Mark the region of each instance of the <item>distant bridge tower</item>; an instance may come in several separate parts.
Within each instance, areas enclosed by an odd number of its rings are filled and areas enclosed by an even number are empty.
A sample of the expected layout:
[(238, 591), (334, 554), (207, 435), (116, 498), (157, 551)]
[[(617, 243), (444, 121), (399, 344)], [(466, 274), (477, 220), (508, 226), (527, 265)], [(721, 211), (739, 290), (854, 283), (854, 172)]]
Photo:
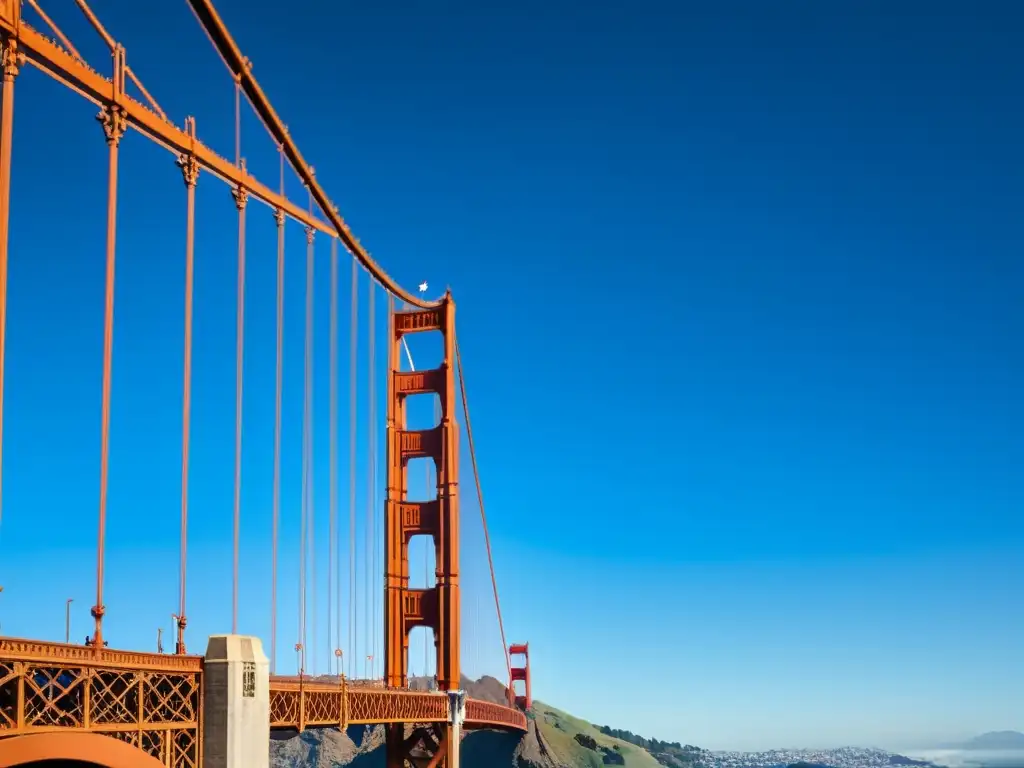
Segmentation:
[[(510, 667), (511, 679), (510, 685), (516, 706), (526, 711), (532, 709), (532, 701), (529, 660), (528, 643), (523, 644), (511, 644), (509, 651), (510, 656), (523, 656), (523, 665)], [(516, 681), (522, 681), (524, 685), (523, 695), (519, 695), (515, 690)]]

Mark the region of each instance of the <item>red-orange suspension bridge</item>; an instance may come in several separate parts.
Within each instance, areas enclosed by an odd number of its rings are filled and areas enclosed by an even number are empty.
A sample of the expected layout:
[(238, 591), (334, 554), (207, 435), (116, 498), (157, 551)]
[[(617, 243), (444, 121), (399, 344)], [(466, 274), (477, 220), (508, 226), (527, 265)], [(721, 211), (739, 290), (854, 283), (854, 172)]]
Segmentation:
[[(528, 662), (513, 669), (509, 652), (526, 657), (527, 646), (508, 646), (504, 633), (455, 327), (455, 306), (450, 294), (430, 302), (403, 289), (381, 268), (349, 230), (252, 74), (252, 69), (208, 0), (188, 1), (235, 82), (235, 159), (229, 162), (199, 141), (192, 118), (180, 128), (172, 123), (127, 62), (126, 54), (84, 0), (75, 2), (110, 50), (114, 67), (110, 78), (93, 69), (37, 0), (0, 0), (0, 53), (2, 57), (2, 122), (0, 126), (0, 452), (3, 447), (3, 402), (15, 83), (22, 68), (31, 65), (98, 106), (108, 154), (106, 257), (96, 589), (93, 630), (85, 645), (0, 638), (0, 764), (13, 764), (11, 754), (39, 748), (41, 737), (102, 734), (173, 767), (202, 765), (203, 658), (186, 653), (187, 573), (194, 280), (195, 189), (203, 171), (230, 185), (237, 211), (237, 287), (233, 538), (231, 634), (238, 633), (244, 385), (247, 208), (251, 197), (272, 208), (277, 230), (276, 360), (271, 572), (271, 672), (277, 660), (278, 555), (281, 526), (281, 446), (286, 222), (302, 224), (306, 234), (306, 284), (297, 662), (297, 676), (270, 678), (270, 722), (279, 729), (386, 723), (388, 765), (453, 763), (449, 729), (455, 698), (410, 688), (408, 634), (417, 626), (434, 631), (436, 686), (442, 693), (462, 687), (459, 563), (458, 414), (465, 423), (509, 694), (508, 701), (465, 701), (465, 726), (525, 730), (530, 698)], [(104, 579), (115, 295), (119, 147), (126, 130), (133, 129), (175, 154), (187, 195), (179, 576), (174, 655), (110, 650), (104, 631)], [(367, 534), (366, 585), (383, 569), (383, 676), (374, 680), (371, 649), (363, 680), (355, 680), (358, 666), (351, 650), (357, 646), (356, 461), (349, 460), (348, 599), (343, 601), (338, 500), (338, 382), (339, 241), (353, 258), (350, 306), (349, 456), (357, 452), (358, 270), (369, 273), (368, 317), (373, 318), (377, 285), (388, 295), (385, 499), (382, 530), (384, 563), (376, 562), (377, 428), (369, 429)], [(316, 642), (316, 543), (313, 494), (314, 233), (330, 236), (330, 475), (327, 622), (335, 675), (309, 676), (307, 648)], [(250, 175), (242, 158), (240, 118), (244, 98), (265, 126), (281, 154), (277, 191)], [(433, 370), (402, 369), (409, 334), (440, 333), (444, 350), (441, 366)], [(419, 589), (410, 588), (409, 546), (414, 537), (429, 537), (434, 544), (436, 584)], [(428, 458), (435, 468), (436, 497), (421, 502), (409, 500), (409, 461)], [(434, 427), (417, 430), (406, 428), (407, 400), (414, 395), (436, 396)], [(304, 206), (285, 195), (285, 173), (290, 168), (308, 191)], [(373, 327), (366, 328), (368, 392), (375, 392), (375, 347)], [(377, 648), (374, 602), (366, 601), (366, 648)], [(370, 424), (377, 425), (376, 398), (371, 395), (366, 409)], [(342, 603), (347, 603), (347, 643), (342, 642)], [(54, 746), (46, 759), (61, 758)], [(311, 632), (306, 617), (313, 604)]]

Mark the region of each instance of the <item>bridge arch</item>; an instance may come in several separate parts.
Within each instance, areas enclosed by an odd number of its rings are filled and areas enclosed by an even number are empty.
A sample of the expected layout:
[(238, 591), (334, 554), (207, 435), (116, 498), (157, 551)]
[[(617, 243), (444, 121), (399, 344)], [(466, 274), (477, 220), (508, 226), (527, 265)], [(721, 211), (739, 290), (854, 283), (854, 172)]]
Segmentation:
[(82, 768), (165, 768), (160, 761), (130, 744), (108, 736), (92, 733), (45, 733), (18, 736), (0, 740), (0, 765), (9, 768), (37, 766), (49, 768), (59, 766)]

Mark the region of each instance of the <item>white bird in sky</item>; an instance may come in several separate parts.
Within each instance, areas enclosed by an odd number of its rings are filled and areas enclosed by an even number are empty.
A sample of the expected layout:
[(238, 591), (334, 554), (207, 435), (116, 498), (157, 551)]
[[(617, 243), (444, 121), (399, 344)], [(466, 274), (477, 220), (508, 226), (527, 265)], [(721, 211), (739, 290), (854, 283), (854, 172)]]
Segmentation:
[(419, 285), (419, 292), (423, 293), (427, 291), (428, 285), (429, 284), (425, 281), (420, 284)]

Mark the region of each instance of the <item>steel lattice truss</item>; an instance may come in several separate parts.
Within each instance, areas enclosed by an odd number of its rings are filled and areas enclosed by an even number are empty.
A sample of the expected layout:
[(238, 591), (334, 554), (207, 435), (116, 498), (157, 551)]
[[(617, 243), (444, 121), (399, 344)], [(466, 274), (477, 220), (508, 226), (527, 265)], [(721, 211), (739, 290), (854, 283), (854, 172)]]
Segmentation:
[(466, 699), (466, 728), (484, 728), (491, 727), (523, 731), (527, 731), (527, 718), (523, 712), (516, 708), (476, 699)]
[[(314, 727), (393, 723), (424, 723), (447, 722), (450, 718), (449, 697), (443, 693), (381, 688), (377, 686), (349, 684), (343, 679), (339, 683), (274, 677), (271, 681), (270, 692), (271, 726), (277, 728), (295, 728), (299, 730)], [(499, 728), (526, 731), (526, 716), (517, 709), (488, 702), (470, 699), (466, 706), (466, 728)]]
[(167, 768), (199, 768), (201, 761), (200, 738), (202, 695), (202, 657), (127, 652), (26, 640), (0, 639), (0, 737), (74, 730), (105, 734), (126, 742), (159, 759)]

